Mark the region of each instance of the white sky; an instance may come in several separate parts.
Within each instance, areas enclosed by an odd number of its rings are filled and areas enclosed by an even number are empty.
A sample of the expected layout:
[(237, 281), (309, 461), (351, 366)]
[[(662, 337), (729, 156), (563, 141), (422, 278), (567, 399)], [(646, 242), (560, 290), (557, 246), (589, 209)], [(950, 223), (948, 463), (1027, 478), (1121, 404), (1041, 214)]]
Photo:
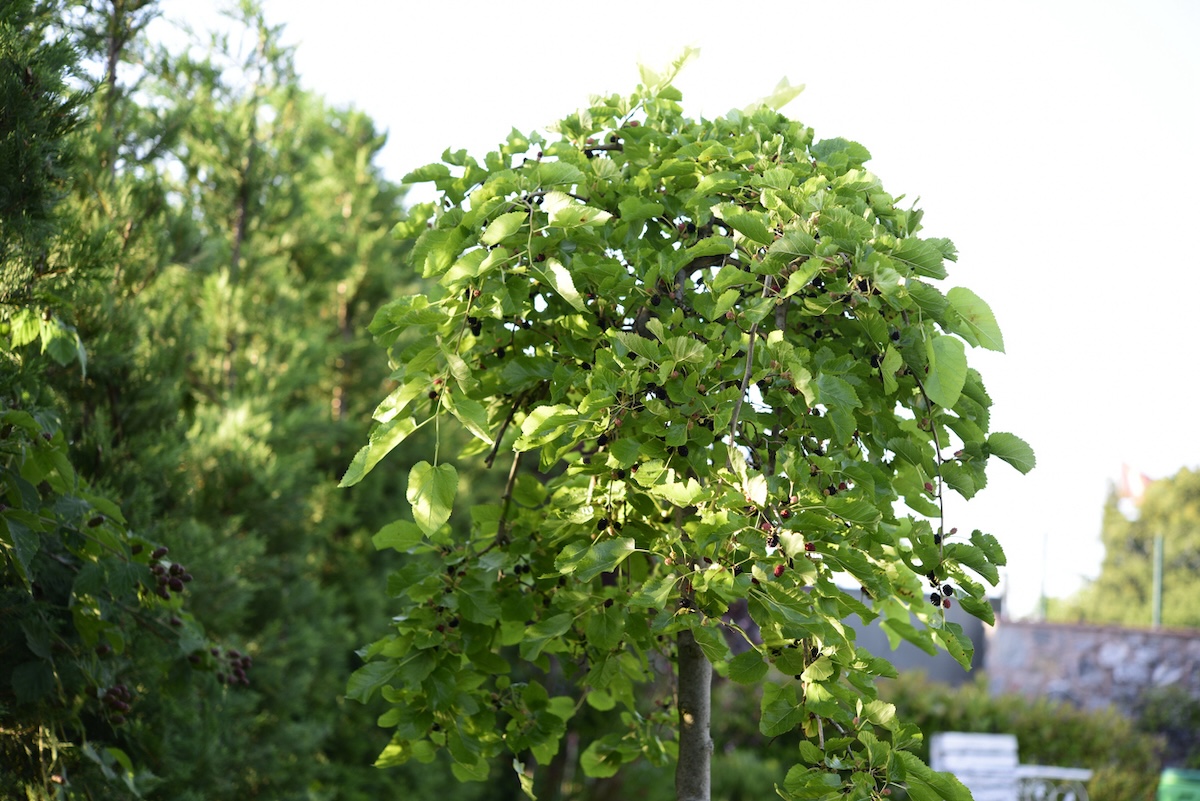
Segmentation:
[[(867, 164), (892, 194), (921, 198), (927, 236), (950, 236), (961, 254), (946, 286), (966, 285), (989, 301), (1004, 331), (1007, 354), (971, 353), (994, 400), (992, 429), (1016, 432), (1036, 448), (1039, 466), (1026, 478), (995, 459), (988, 488), (971, 502), (950, 505), (947, 525), (992, 532), (1009, 553), (1008, 610), (1017, 617), (1035, 610), (1043, 572), (1044, 536), (1048, 594), (1066, 596), (1100, 568), (1100, 518), (1108, 487), (1126, 462), (1157, 479), (1200, 464), (1200, 381), (1194, 349), (1200, 315), (1200, 263), (1195, 244), (1200, 208), (1200, 5), (1183, 0), (970, 3), (810, 2), (562, 2), (524, 5), (489, 2), (414, 3), (380, 0), (265, 0), (268, 21), (283, 24), (304, 84), (337, 104), (360, 107), (391, 135), (380, 164), (394, 181), (453, 146), (482, 157), (514, 127), (528, 133), (586, 104), (589, 94), (630, 91), (638, 82), (637, 62), (660, 67), (690, 44), (702, 50), (678, 81), (688, 115), (712, 117), (766, 95), (784, 75), (809, 88), (784, 111), (816, 129), (817, 139), (843, 136), (863, 143), (875, 157)], [(211, 3), (163, 0), (166, 17), (211, 25)]]

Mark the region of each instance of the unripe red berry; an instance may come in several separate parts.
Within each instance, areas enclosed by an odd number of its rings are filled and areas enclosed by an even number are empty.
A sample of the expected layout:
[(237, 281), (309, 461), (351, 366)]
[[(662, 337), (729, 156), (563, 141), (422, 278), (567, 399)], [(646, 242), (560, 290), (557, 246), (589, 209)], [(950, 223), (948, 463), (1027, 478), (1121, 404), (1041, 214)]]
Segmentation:
[(775, 567), (773, 572), (775, 577), (778, 578), (782, 576), (785, 571), (785, 566), (782, 564), (777, 564)]

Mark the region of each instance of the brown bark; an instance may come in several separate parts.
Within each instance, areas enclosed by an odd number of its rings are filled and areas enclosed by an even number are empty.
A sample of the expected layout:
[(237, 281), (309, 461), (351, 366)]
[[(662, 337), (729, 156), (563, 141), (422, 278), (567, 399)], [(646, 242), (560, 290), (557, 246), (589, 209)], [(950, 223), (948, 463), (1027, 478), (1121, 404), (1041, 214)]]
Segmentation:
[(679, 752), (675, 775), (676, 801), (711, 801), (711, 760), (713, 744), (710, 734), (712, 666), (696, 641), (690, 629), (684, 629), (678, 634), (677, 645), (679, 736)]

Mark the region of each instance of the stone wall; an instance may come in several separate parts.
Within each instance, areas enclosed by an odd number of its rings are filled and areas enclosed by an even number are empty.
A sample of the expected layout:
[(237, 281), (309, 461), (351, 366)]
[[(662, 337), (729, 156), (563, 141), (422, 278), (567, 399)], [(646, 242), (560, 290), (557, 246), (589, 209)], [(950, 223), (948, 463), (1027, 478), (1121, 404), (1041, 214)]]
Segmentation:
[(1181, 685), (1194, 698), (1200, 698), (1200, 630), (1153, 630), (1077, 624), (1001, 621), (988, 631), (984, 665), (992, 694), (1013, 693), (1064, 701), (1089, 710), (1111, 705), (1128, 714), (1134, 710), (1140, 693), (1149, 688)]

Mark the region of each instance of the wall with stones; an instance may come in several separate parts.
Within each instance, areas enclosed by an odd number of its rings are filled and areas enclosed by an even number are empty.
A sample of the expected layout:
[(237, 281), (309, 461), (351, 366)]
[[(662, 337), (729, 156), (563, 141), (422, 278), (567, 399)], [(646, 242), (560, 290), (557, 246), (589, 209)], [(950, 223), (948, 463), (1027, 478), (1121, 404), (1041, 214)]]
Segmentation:
[(1127, 713), (1133, 712), (1140, 694), (1148, 688), (1181, 685), (1195, 698), (1200, 698), (1200, 631), (1135, 629), (1106, 626), (1028, 622), (1002, 620), (988, 631), (984, 665), (992, 694), (1013, 693), (1064, 701), (1086, 709), (1097, 709), (1112, 705)]

